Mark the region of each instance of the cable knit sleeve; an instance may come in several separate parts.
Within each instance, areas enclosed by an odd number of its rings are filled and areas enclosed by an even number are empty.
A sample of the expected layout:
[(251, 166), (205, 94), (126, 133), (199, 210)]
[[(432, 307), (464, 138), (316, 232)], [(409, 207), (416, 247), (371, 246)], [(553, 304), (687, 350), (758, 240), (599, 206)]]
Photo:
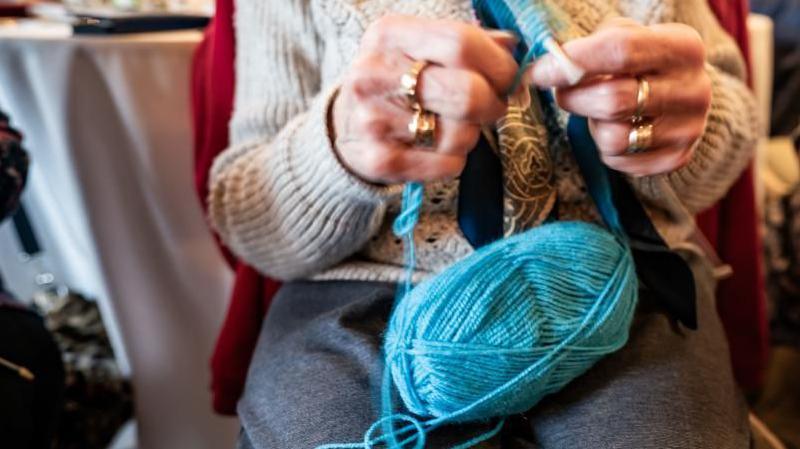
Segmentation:
[[(759, 121), (753, 95), (745, 83), (746, 69), (740, 52), (733, 39), (724, 32), (705, 1), (695, 0), (674, 0), (674, 21), (685, 23), (698, 30), (706, 43), (708, 64), (707, 69), (712, 82), (712, 102), (704, 135), (698, 143), (692, 160), (685, 167), (668, 174), (631, 180), (641, 197), (648, 203), (655, 206), (677, 197), (691, 213), (696, 213), (716, 203), (728, 190), (737, 179), (752, 157), (759, 132)], [(674, 192), (663, 192), (664, 184), (670, 185)]]
[(230, 127), (232, 144), (215, 160), (210, 179), (209, 219), (224, 241), (238, 256), (264, 273), (280, 279), (292, 279), (306, 277), (335, 264), (355, 252), (375, 233), (383, 218), (385, 200), (394, 190), (364, 183), (352, 175), (340, 164), (332, 147), (327, 124), (328, 111), (336, 92), (336, 86), (321, 86), (319, 68), (324, 45), (317, 32), (310, 1), (305, 0), (239, 0), (235, 17), (237, 49), (235, 107)]

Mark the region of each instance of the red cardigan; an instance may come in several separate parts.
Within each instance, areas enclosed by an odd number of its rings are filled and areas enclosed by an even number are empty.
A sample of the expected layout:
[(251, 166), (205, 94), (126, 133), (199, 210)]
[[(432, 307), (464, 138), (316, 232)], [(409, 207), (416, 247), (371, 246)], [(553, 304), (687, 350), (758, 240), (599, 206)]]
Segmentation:
[[(228, 125), (233, 107), (234, 83), (234, 57), (235, 45), (233, 23), (233, 0), (216, 0), (216, 15), (206, 30), (204, 39), (198, 48), (193, 62), (192, 81), (192, 102), (195, 158), (194, 162), (195, 188), (205, 210), (208, 191), (209, 170), (215, 157), (228, 146)], [(213, 408), (218, 414), (235, 415), (237, 402), (242, 393), (251, 357), (260, 332), (262, 322), (272, 297), (279, 287), (279, 283), (263, 277), (251, 267), (239, 261), (225, 247), (219, 245), (228, 262), (235, 271), (235, 280), (226, 316), (211, 359), (211, 388), (213, 395)]]
[[(726, 197), (716, 206), (699, 217), (700, 226), (718, 250), (722, 259), (734, 267), (735, 275), (721, 284), (718, 294), (719, 311), (728, 334), (735, 373), (742, 386), (749, 389), (759, 386), (763, 379), (767, 350), (767, 333), (763, 279), (760, 269), (761, 245), (757, 232), (752, 167), (743, 174)], [(205, 208), (209, 170), (214, 159), (228, 144), (228, 126), (233, 106), (235, 41), (233, 25), (233, 0), (217, 0), (217, 11), (195, 56), (192, 81), (193, 114), (195, 131), (195, 187)], [(260, 332), (262, 320), (280, 284), (260, 275), (252, 268), (237, 260), (221, 245), (226, 258), (237, 274), (227, 314), (211, 360), (213, 407), (219, 414), (236, 414), (236, 403), (242, 393), (251, 357)], [(746, 0), (709, 0), (724, 26), (747, 49), (745, 21), (747, 9)]]
[[(697, 217), (700, 228), (716, 248), (722, 260), (733, 267), (733, 276), (721, 282), (717, 292), (717, 307), (729, 341), (734, 373), (739, 384), (746, 390), (755, 390), (763, 385), (769, 351), (769, 331), (766, 310), (766, 294), (762, 264), (763, 254), (761, 237), (758, 230), (758, 217), (755, 198), (753, 164), (750, 165), (725, 196), (717, 205)], [(746, 21), (749, 10), (748, 0), (709, 0), (723, 27), (736, 39), (749, 66), (749, 48)]]

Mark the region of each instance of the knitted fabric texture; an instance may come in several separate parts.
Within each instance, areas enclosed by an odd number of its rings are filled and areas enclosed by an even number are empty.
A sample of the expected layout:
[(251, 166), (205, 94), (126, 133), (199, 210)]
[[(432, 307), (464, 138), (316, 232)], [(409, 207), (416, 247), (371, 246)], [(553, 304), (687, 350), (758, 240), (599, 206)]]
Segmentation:
[[(359, 43), (368, 24), (387, 14), (409, 14), (432, 18), (466, 21), (475, 19), (470, 0), (418, 0), (401, 2), (386, 0), (244, 0), (237, 2), (235, 22), (237, 37), (236, 102), (231, 127), (231, 146), (216, 159), (210, 180), (209, 219), (230, 250), (263, 273), (279, 279), (313, 278), (318, 279), (396, 281), (403, 279), (403, 243), (392, 233), (392, 221), (399, 211), (401, 186), (378, 187), (365, 183), (349, 172), (338, 162), (326, 121), (341, 78), (358, 51)], [(699, 31), (705, 41), (713, 87), (712, 105), (706, 130), (689, 165), (673, 173), (633, 180), (633, 185), (658, 229), (672, 247), (680, 246), (695, 228), (690, 215), (716, 202), (735, 180), (750, 158), (758, 128), (753, 98), (743, 82), (744, 72), (741, 57), (733, 41), (725, 34), (703, 0), (549, 0), (568, 14), (567, 29), (570, 39), (593, 32), (606, 16), (626, 15), (646, 23), (683, 21)], [(415, 236), (417, 263), (416, 281), (439, 272), (474, 251), (460, 232), (456, 218), (458, 180), (426, 183), (423, 207)], [(559, 218), (580, 219), (597, 217), (571, 153), (555, 154), (555, 175)]]

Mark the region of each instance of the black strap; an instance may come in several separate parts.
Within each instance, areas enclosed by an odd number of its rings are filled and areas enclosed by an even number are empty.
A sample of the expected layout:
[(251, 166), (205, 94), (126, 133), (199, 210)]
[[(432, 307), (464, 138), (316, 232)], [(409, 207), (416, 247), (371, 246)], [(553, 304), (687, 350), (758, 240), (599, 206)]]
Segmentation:
[(459, 225), (465, 237), (474, 248), (479, 248), (503, 237), (503, 199), (502, 166), (500, 159), (492, 149), (486, 138), (482, 135), (475, 149), (469, 153), (466, 166), (460, 177), (457, 217)]
[(619, 172), (608, 170), (615, 203), (619, 212), (621, 221), (629, 240), (640, 281), (667, 311), (687, 328), (697, 329), (696, 294), (694, 276), (686, 261), (679, 255), (671, 250), (655, 228), (645, 210), (626, 179)]

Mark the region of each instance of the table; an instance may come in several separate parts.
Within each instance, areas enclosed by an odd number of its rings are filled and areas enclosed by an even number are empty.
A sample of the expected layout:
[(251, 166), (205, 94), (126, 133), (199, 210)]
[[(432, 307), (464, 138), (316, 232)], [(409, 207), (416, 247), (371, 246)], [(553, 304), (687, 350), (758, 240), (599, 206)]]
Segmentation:
[[(213, 416), (210, 409), (208, 358), (223, 314), (232, 276), (213, 244), (192, 188), (189, 72), (193, 51), (202, 37), (198, 31), (103, 37), (73, 37), (65, 26), (27, 22), (0, 26), (0, 105), (24, 133), (33, 162), (29, 183), (24, 199), (45, 252), (39, 263), (69, 287), (97, 298), (124, 370), (131, 370), (135, 393), (140, 449), (218, 449), (234, 446), (237, 422)], [(25, 296), (33, 287), (30, 264), (22, 264), (14, 255), (17, 251), (8, 223), (0, 229), (0, 267), (12, 291)]]

